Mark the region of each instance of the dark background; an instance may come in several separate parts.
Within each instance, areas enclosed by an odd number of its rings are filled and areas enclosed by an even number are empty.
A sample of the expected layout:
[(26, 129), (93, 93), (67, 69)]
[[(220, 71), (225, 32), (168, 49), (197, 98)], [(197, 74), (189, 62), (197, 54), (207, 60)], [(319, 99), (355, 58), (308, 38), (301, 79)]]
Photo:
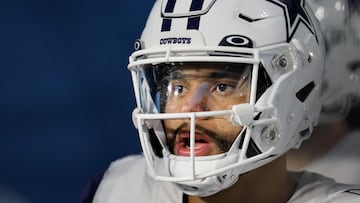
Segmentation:
[(59, 1), (33, 0), (11, 0), (9, 1), (0, 1), (0, 101), (0, 202), (7, 195), (18, 195), (30, 202), (38, 203), (65, 203), (76, 202), (83, 188), (89, 179), (108, 166), (114, 160), (127, 154), (140, 152), (137, 133), (131, 122), (131, 113), (135, 105), (130, 73), (127, 69), (128, 56), (133, 51), (133, 43), (140, 35), (153, 1), (115, 0), (63, 0)]

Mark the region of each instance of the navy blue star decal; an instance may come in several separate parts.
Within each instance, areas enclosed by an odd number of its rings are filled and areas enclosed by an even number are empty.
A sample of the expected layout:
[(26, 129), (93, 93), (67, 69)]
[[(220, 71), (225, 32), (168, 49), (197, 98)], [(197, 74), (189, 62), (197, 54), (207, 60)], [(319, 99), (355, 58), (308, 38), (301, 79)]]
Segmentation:
[(307, 12), (305, 9), (305, 0), (266, 0), (273, 3), (283, 8), (286, 19), (285, 17), (286, 22), (287, 38), (287, 42), (289, 42), (295, 32), (295, 31), (301, 22), (315, 35), (315, 31), (313, 25)]

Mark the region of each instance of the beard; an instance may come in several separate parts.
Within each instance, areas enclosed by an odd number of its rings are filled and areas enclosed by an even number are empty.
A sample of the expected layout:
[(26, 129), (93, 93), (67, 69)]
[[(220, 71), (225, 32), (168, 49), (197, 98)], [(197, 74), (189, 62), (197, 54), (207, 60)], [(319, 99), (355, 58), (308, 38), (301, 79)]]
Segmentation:
[[(229, 140), (215, 132), (204, 127), (199, 125), (195, 125), (195, 130), (207, 135), (218, 147), (223, 153), (229, 151), (233, 143), (234, 139)], [(188, 123), (184, 123), (175, 129), (166, 129), (166, 133), (167, 137), (166, 141), (168, 146), (171, 153), (175, 155), (174, 150), (176, 144), (177, 136), (180, 131), (185, 131), (183, 130), (189, 131), (190, 128)]]

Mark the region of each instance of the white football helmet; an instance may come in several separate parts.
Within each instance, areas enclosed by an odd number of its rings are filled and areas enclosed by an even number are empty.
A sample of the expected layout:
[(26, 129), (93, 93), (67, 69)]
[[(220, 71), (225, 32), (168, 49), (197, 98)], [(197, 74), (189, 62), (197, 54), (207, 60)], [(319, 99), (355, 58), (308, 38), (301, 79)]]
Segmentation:
[(360, 1), (356, 0), (309, 0), (309, 3), (319, 21), (322, 28), (326, 46), (324, 80), (322, 95), (323, 107), (320, 116), (320, 122), (333, 122), (337, 120), (342, 119), (347, 115), (352, 105), (359, 102), (360, 96)]
[[(238, 180), (239, 175), (268, 163), (283, 154), (291, 148), (298, 147), (303, 140), (309, 137), (317, 120), (320, 110), (319, 96), (322, 82), (324, 46), (320, 28), (315, 17), (306, 3), (302, 0), (184, 0), (180, 1), (170, 0), (156, 0), (140, 39), (135, 44), (136, 51), (130, 56), (128, 67), (132, 74), (137, 106), (133, 113), (133, 121), (138, 130), (143, 151), (148, 167), (148, 173), (157, 180), (175, 182), (187, 195), (208, 196), (231, 186)], [(199, 103), (206, 97), (210, 97), (208, 91), (226, 90), (227, 86), (222, 84), (212, 87), (212, 81), (201, 84), (195, 99), (190, 101), (176, 100), (182, 105), (172, 105), (173, 99), (176, 95), (190, 90), (183, 90), (182, 84), (192, 80), (211, 80), (228, 76), (237, 74), (239, 82), (231, 88), (237, 88), (246, 81), (249, 87), (248, 98), (231, 106), (225, 105), (227, 101), (219, 99), (216, 101), (219, 108), (214, 107), (215, 98), (205, 104), (205, 108), (196, 110), (182, 107), (183, 103)], [(219, 154), (200, 156), (196, 155), (201, 147), (215, 141), (215, 137), (199, 136), (205, 130), (197, 128), (199, 123), (210, 128), (215, 126), (205, 125), (215, 120), (224, 123), (223, 129), (239, 127), (234, 140)], [(182, 139), (183, 149), (188, 152), (187, 157), (176, 153), (168, 134), (166, 123), (174, 120), (184, 122), (187, 126), (187, 137)], [(199, 70), (182, 74), (182, 70), (190, 66)], [(170, 106), (182, 111), (170, 111)], [(174, 80), (182, 85), (173, 85)], [(207, 73), (210, 69), (216, 73)], [(243, 91), (237, 95), (245, 95)]]

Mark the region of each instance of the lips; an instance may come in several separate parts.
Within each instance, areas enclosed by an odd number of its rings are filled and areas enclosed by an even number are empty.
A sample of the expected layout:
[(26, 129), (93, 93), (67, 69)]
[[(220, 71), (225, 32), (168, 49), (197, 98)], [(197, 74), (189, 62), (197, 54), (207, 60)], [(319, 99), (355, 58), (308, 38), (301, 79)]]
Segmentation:
[[(210, 153), (214, 145), (214, 143), (207, 135), (200, 133), (196, 132), (198, 133), (195, 133), (195, 146), (194, 148), (195, 156), (203, 156), (210, 155)], [(177, 138), (175, 147), (174, 152), (175, 150), (176, 155), (183, 156), (190, 156), (190, 133), (188, 132), (181, 132), (177, 134)]]

